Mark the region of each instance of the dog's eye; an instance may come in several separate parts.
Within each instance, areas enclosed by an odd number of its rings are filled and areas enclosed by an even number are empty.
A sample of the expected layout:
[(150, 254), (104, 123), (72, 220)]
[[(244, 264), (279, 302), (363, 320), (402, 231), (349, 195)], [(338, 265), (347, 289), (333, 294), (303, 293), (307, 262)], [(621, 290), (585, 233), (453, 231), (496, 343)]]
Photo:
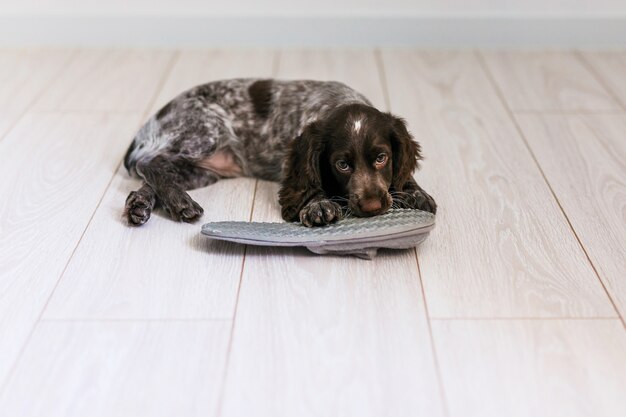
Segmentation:
[(341, 171), (347, 171), (351, 168), (345, 160), (340, 160), (336, 162), (336, 167)]
[(381, 153), (377, 156), (376, 160), (376, 164), (380, 165), (385, 163), (387, 160), (387, 156), (385, 153)]

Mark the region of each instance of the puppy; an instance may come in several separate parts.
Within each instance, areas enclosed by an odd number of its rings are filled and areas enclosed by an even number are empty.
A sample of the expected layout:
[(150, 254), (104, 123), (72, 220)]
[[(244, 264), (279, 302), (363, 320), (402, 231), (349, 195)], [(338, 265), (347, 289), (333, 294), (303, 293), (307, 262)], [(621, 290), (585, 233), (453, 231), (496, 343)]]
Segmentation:
[(156, 205), (160, 205), (176, 221), (194, 222), (202, 216), (203, 210), (188, 194), (186, 190), (207, 186), (221, 178), (247, 176), (281, 182), (279, 198), (283, 220), (298, 221), (309, 227), (325, 225), (336, 221), (348, 212), (358, 216), (371, 216), (385, 213), (390, 207), (419, 209), (436, 213), (436, 204), (432, 197), (419, 187), (412, 176), (421, 157), (419, 144), (410, 135), (403, 120), (378, 110), (361, 94), (339, 82), (266, 80), (262, 79), (233, 79), (208, 83), (191, 89), (173, 99), (148, 120), (136, 135), (124, 159), (127, 170), (143, 179), (144, 183), (139, 190), (131, 192), (126, 201), (125, 214), (130, 225), (139, 226), (147, 221)]

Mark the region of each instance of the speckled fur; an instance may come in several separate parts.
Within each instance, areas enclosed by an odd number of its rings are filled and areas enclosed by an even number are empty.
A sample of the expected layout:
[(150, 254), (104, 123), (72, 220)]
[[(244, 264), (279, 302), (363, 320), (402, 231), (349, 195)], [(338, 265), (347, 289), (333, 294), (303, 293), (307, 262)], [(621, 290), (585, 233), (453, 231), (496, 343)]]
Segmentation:
[(233, 79), (213, 82), (195, 87), (177, 96), (149, 119), (136, 135), (126, 155), (124, 162), (127, 169), (145, 180), (145, 184), (137, 191), (131, 193), (126, 200), (126, 214), (130, 225), (141, 225), (147, 221), (154, 206), (160, 203), (173, 219), (191, 222), (202, 216), (202, 209), (185, 191), (208, 185), (222, 177), (218, 172), (208, 170), (203, 162), (218, 152), (225, 152), (232, 156), (241, 175), (276, 181), (283, 179), (287, 156), (292, 142), (301, 135), (306, 127), (318, 120), (322, 120), (339, 107), (354, 104), (370, 107), (371, 103), (364, 96), (342, 83), (305, 80), (293, 81), (250, 79)]
[[(227, 148), (233, 152), (242, 169), (243, 175), (276, 181), (281, 179), (285, 157), (289, 143), (301, 134), (305, 126), (318, 119), (324, 118), (329, 111), (342, 105), (353, 103), (371, 104), (364, 96), (340, 82), (259, 80), (255, 79), (233, 79), (204, 84), (183, 93), (175, 98), (149, 119), (136, 136), (125, 160), (126, 168), (133, 172), (137, 161), (151, 158), (158, 154), (165, 154), (183, 158), (193, 163), (203, 159), (219, 149)], [(269, 83), (271, 93), (267, 114), (261, 114), (256, 110), (250, 95), (250, 87), (257, 82)]]

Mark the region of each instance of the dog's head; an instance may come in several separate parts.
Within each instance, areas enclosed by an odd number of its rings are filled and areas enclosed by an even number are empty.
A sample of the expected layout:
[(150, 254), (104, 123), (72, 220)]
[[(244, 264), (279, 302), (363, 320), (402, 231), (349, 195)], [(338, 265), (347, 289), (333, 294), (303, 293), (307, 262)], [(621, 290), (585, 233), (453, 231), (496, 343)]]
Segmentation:
[(391, 188), (401, 191), (403, 186), (411, 177), (421, 157), (419, 144), (413, 140), (403, 120), (388, 113), (383, 113), (372, 107), (361, 104), (350, 104), (338, 108), (323, 120), (318, 120), (306, 126), (301, 136), (296, 139), (292, 145), (286, 169), (297, 171), (286, 174), (286, 180), (298, 183), (288, 185), (291, 190), (301, 190), (304, 198), (308, 189), (322, 189), (328, 197), (343, 197), (349, 208), (358, 216), (372, 216), (386, 212), (392, 205)]

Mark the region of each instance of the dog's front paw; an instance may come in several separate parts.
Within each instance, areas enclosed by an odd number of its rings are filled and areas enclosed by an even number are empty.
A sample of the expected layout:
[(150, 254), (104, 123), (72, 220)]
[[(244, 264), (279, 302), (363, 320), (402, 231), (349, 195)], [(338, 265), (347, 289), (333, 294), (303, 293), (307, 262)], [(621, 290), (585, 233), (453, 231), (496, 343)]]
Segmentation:
[(342, 211), (340, 205), (329, 200), (326, 199), (308, 203), (300, 212), (299, 216), (301, 223), (307, 227), (320, 226), (326, 225), (334, 222), (340, 219)]
[(437, 205), (435, 201), (432, 196), (431, 196), (423, 190), (421, 189), (400, 196), (396, 199), (394, 199), (394, 204), (396, 207), (421, 210), (436, 214), (437, 209)]
[(422, 190), (420, 190), (413, 193), (413, 197), (415, 201), (414, 204), (414, 208), (432, 213), (432, 214), (436, 214), (437, 209), (437, 205), (435, 201), (431, 195)]

